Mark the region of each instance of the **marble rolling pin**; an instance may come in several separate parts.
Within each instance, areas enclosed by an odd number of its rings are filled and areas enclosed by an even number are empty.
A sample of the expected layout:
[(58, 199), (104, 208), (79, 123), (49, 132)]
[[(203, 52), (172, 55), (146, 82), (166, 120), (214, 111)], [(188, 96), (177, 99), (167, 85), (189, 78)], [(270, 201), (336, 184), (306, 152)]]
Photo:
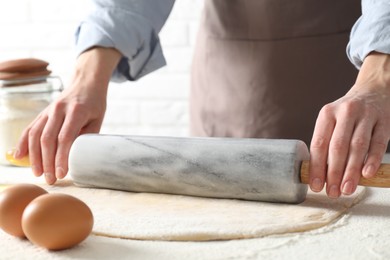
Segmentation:
[(309, 160), (309, 153), (305, 143), (297, 140), (215, 138), (190, 138), (130, 136), (88, 134), (79, 136), (72, 146), (69, 159), (69, 172), (75, 184), (80, 186), (105, 188), (135, 192), (150, 192), (187, 195), (218, 198), (229, 198), (272, 202), (299, 203), (305, 199), (307, 191), (307, 178), (308, 164), (301, 162)]

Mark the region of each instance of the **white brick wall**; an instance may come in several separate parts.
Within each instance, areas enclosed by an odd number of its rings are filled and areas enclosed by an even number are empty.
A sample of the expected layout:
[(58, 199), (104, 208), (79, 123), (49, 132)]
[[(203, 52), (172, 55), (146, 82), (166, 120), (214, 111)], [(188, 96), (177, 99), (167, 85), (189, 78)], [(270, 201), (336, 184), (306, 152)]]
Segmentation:
[[(161, 40), (168, 65), (136, 82), (130, 82), (119, 84), (110, 84), (108, 99), (108, 106), (103, 126), (101, 133), (127, 134), (188, 136), (188, 103), (190, 72), (190, 68), (198, 24), (204, 0), (177, 0), (174, 8), (160, 35)], [(0, 61), (17, 58), (34, 57), (50, 61), (50, 69), (62, 78), (66, 86), (69, 82), (73, 68), (75, 57), (73, 49), (73, 35), (78, 22), (85, 14), (89, 6), (88, 0), (70, 0), (64, 1), (42, 0), (15, 0), (11, 1), (0, 1), (0, 30), (1, 34), (0, 47)]]

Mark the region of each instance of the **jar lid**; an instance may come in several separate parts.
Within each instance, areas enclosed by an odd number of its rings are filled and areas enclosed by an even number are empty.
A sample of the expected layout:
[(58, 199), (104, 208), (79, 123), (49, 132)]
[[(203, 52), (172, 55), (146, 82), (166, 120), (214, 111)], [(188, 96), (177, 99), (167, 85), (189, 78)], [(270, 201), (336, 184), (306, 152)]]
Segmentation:
[[(30, 78), (41, 77), (45, 76), (50, 75), (51, 71), (47, 69), (49, 63), (43, 60), (31, 58), (26, 58), (24, 59), (18, 59), (5, 61), (0, 63), (0, 80), (17, 80)], [(8, 85), (9, 86), (17, 86), (13, 84)]]

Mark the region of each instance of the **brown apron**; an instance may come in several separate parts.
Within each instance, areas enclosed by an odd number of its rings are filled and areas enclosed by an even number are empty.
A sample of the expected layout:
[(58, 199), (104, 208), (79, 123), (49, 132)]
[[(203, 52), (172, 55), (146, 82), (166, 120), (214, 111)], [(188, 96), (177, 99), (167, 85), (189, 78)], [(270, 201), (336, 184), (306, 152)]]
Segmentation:
[(360, 15), (360, 0), (206, 0), (195, 52), (192, 69), (190, 110), (191, 114), (191, 135), (198, 136), (284, 138), (300, 139), (309, 144), (318, 113), (322, 106), (343, 96), (353, 84), (358, 72), (348, 60), (345, 51), (352, 25)]

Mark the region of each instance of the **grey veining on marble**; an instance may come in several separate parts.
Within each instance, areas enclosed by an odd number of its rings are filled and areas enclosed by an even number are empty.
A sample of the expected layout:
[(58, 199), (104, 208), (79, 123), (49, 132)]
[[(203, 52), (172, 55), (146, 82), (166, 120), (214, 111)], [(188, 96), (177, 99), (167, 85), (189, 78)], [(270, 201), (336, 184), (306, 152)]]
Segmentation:
[(305, 144), (298, 140), (245, 139), (233, 138), (194, 138), (174, 137), (130, 136), (87, 134), (78, 137), (72, 146), (69, 159), (69, 171), (75, 184), (87, 187), (96, 187), (136, 192), (148, 192), (186, 195), (219, 198), (228, 198), (274, 202), (297, 203), (304, 201), (308, 186), (299, 182), (299, 172), (301, 160), (309, 160), (309, 153)]

